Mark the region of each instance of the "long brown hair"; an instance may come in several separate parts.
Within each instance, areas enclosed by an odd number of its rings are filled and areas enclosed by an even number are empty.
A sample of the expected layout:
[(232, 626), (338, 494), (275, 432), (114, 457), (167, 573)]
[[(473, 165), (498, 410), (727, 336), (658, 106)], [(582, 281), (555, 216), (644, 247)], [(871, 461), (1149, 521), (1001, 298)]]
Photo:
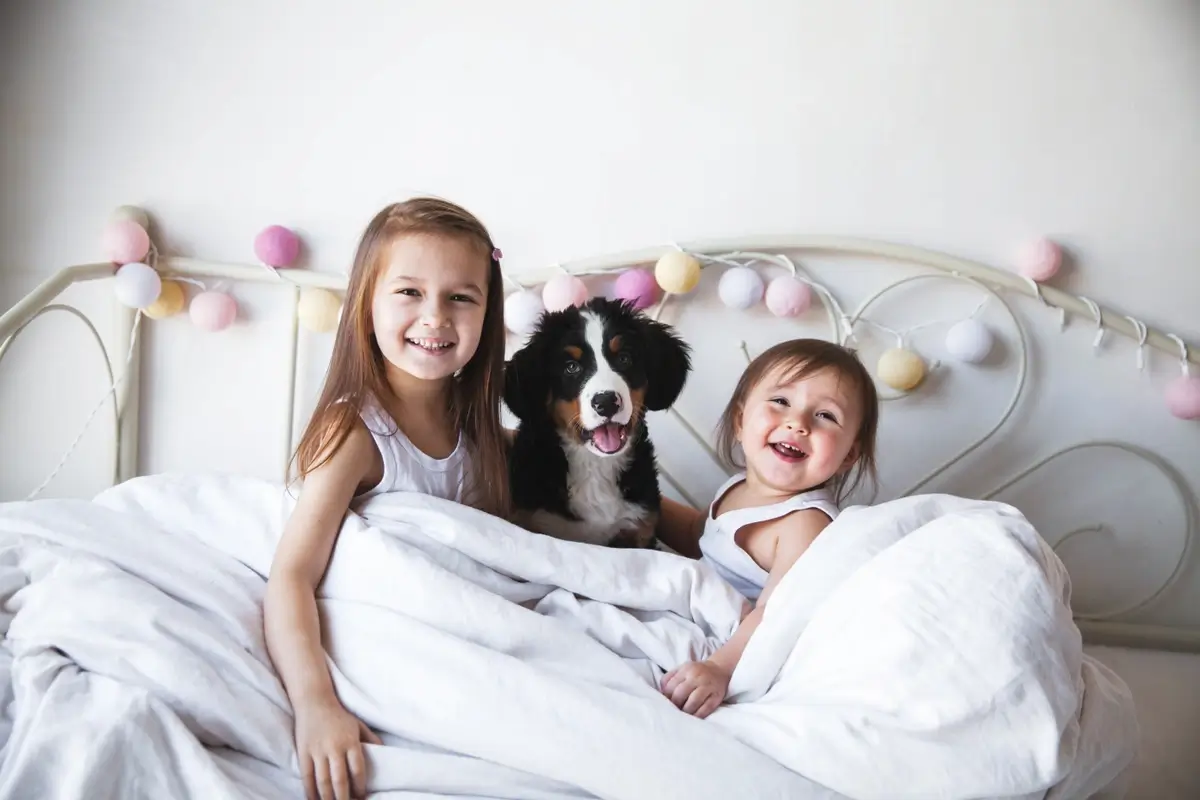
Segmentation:
[(500, 415), (505, 348), (502, 277), (493, 242), (484, 225), (465, 209), (441, 199), (421, 197), (390, 205), (378, 212), (365, 229), (356, 252), (330, 362), (322, 392), (298, 446), (294, 459), (300, 477), (306, 476), (329, 459), (354, 428), (366, 396), (384, 397), (391, 392), (386, 377), (383, 356), (374, 337), (371, 310), (374, 291), (388, 245), (398, 236), (419, 233), (459, 237), (478, 245), (482, 256), (490, 260), (483, 330), (476, 352), (453, 381), (450, 409), (471, 454), (471, 504), (495, 516), (508, 517), (510, 506), (505, 440)]
[(840, 505), (858, 486), (864, 477), (869, 477), (874, 488), (877, 484), (876, 444), (879, 413), (878, 393), (871, 376), (853, 351), (837, 344), (817, 339), (793, 339), (776, 344), (755, 358), (743, 373), (718, 423), (716, 438), (718, 455), (731, 467), (738, 468), (733, 455), (739, 423), (748, 395), (759, 382), (776, 369), (785, 370), (782, 381), (789, 383), (828, 369), (835, 371), (841, 378), (851, 381), (858, 395), (862, 411), (862, 421), (855, 438), (857, 457), (851, 468), (835, 475), (827, 484), (833, 491), (836, 503)]

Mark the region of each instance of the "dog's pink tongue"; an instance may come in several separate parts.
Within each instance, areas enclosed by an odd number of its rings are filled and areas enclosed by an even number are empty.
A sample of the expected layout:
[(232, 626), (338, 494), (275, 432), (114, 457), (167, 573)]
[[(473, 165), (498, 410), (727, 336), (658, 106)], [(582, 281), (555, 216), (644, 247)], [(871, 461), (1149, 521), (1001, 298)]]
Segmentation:
[(621, 426), (614, 423), (608, 423), (598, 428), (593, 431), (593, 442), (599, 450), (605, 453), (614, 453), (621, 447)]

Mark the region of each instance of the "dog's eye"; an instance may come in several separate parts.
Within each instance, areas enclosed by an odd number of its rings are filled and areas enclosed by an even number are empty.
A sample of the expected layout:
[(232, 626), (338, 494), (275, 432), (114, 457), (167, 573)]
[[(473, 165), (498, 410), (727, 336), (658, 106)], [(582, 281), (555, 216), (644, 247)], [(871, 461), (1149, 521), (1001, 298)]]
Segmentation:
[(616, 356), (616, 364), (621, 367), (629, 367), (632, 363), (632, 356), (626, 351), (621, 351)]
[(581, 370), (581, 366), (577, 361), (569, 360), (564, 364), (564, 372), (569, 375), (577, 375)]

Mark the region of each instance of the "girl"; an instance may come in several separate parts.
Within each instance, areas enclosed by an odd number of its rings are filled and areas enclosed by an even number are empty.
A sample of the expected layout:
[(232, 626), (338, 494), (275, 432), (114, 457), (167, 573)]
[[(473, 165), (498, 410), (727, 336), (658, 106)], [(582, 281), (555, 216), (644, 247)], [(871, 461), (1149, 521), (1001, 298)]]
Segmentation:
[(822, 340), (801, 339), (779, 343), (755, 359), (744, 372), (718, 424), (718, 451), (725, 461), (733, 463), (733, 445), (741, 445), (746, 470), (723, 484), (706, 514), (664, 499), (660, 537), (678, 553), (703, 560), (755, 604), (732, 637), (705, 662), (689, 662), (664, 675), (660, 688), (678, 708), (703, 719), (723, 703), (730, 678), (780, 579), (838, 513), (838, 506), (866, 474), (874, 480), (878, 400), (873, 380), (851, 350)]
[(365, 764), (361, 741), (380, 742), (364, 724), (346, 711), (335, 694), (322, 647), (315, 591), (325, 572), (342, 521), (352, 501), (387, 491), (417, 491), (467, 503), (504, 518), (509, 507), (504, 435), (499, 413), (505, 343), (501, 275), (492, 240), (483, 225), (464, 209), (442, 200), (420, 198), (383, 208), (368, 225), (357, 249), (325, 386), (295, 454), (303, 489), (278, 545), (267, 584), (264, 611), (267, 648), (293, 706), (297, 752), (308, 798), (341, 799), (365, 794)]

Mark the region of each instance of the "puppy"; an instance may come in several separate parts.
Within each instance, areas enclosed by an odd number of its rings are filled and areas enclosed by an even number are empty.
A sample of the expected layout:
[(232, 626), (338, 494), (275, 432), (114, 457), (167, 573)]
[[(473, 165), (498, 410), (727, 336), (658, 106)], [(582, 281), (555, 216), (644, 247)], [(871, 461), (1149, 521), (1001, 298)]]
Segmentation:
[(509, 474), (517, 522), (531, 530), (567, 540), (619, 547), (653, 547), (660, 502), (656, 460), (645, 419), (646, 410), (666, 410), (681, 393), (691, 368), (690, 348), (669, 326), (650, 319), (623, 302), (597, 298), (582, 306), (544, 314), (525, 346), (513, 355), (506, 368), (504, 402), (520, 421), (509, 455)]

